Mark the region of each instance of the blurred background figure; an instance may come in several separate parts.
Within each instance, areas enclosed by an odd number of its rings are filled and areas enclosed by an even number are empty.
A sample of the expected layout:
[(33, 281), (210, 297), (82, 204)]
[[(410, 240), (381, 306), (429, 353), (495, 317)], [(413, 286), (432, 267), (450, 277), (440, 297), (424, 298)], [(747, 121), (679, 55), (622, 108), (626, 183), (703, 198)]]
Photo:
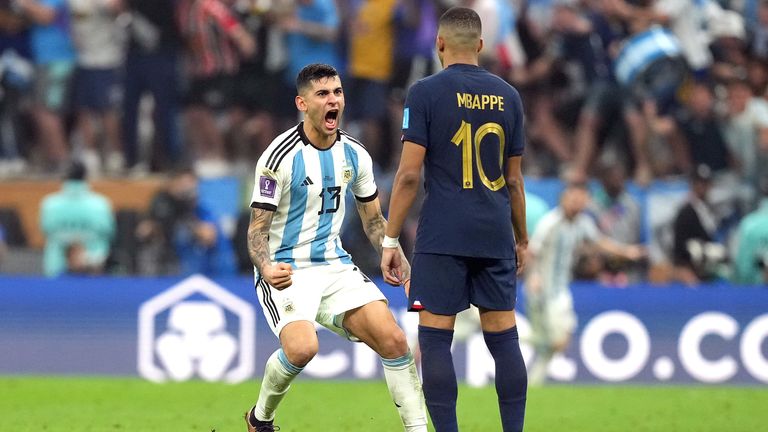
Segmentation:
[[(181, 136), (177, 125), (178, 103), (178, 80), (177, 61), (181, 44), (181, 39), (176, 22), (175, 8), (176, 0), (124, 0), (126, 17), (129, 17), (127, 50), (124, 67), (124, 88), (121, 129), (125, 154), (125, 168), (136, 174), (145, 173), (151, 168), (159, 170), (169, 170), (173, 163), (183, 158)], [(151, 95), (150, 128), (146, 138), (150, 148), (150, 154), (143, 154), (144, 134), (140, 134), (141, 105), (145, 94)]]
[(29, 93), (34, 77), (34, 69), (30, 57), (29, 36), (28, 23), (17, 9), (12, 7), (12, 1), (4, 0), (0, 2), (0, 177), (13, 176), (22, 174), (27, 166), (26, 153), (30, 150), (26, 144), (24, 132), (28, 129)]
[(37, 151), (29, 154), (41, 154), (44, 159), (38, 162), (44, 171), (60, 172), (64, 170), (70, 152), (65, 124), (65, 117), (70, 109), (71, 83), (75, 67), (76, 57), (70, 31), (70, 18), (67, 0), (17, 0), (16, 6), (27, 20), (32, 23), (30, 29), (30, 44), (32, 57), (35, 67), (34, 100), (34, 109), (36, 144)]
[(711, 281), (722, 275), (721, 265), (726, 258), (726, 251), (723, 245), (716, 240), (720, 226), (718, 218), (711, 204), (711, 194), (713, 178), (713, 171), (706, 165), (702, 164), (697, 166), (692, 172), (690, 180), (690, 192), (688, 200), (678, 211), (673, 224), (674, 239), (672, 255), (674, 267), (675, 279), (689, 286), (695, 286), (704, 281)]
[(43, 260), (44, 273), (48, 276), (57, 276), (68, 271), (69, 255), (75, 257), (79, 268), (88, 268), (90, 273), (100, 273), (110, 252), (110, 247), (115, 231), (115, 219), (110, 201), (104, 195), (91, 191), (86, 180), (86, 168), (82, 162), (74, 161), (69, 167), (60, 191), (45, 197), (40, 206), (40, 227), (45, 236), (45, 246)]
[(571, 183), (562, 193), (559, 206), (547, 213), (538, 224), (530, 240), (529, 248), (530, 258), (524, 285), (527, 317), (530, 321), (532, 331), (531, 338), (535, 353), (534, 363), (529, 367), (529, 384), (540, 385), (544, 383), (550, 362), (554, 356), (567, 348), (577, 323), (570, 288), (580, 246), (591, 243), (601, 252), (632, 261), (640, 260), (646, 255), (642, 246), (620, 243), (600, 233), (594, 222), (584, 211), (589, 204), (590, 197), (588, 188), (582, 183)]
[(77, 133), (83, 148), (79, 148), (80, 158), (86, 165), (91, 176), (96, 176), (102, 173), (102, 167), (107, 174), (119, 174), (124, 167), (124, 159), (119, 126), (119, 107), (122, 95), (122, 88), (120, 75), (125, 53), (125, 35), (124, 28), (118, 21), (118, 15), (122, 8), (123, 0), (68, 0), (72, 18), (72, 33), (77, 55), (77, 68), (75, 72), (74, 103), (77, 116)]
[(231, 275), (235, 273), (235, 258), (230, 239), (226, 236), (213, 214), (198, 201), (198, 178), (192, 168), (182, 168), (173, 173), (164, 189), (157, 193), (153, 199), (146, 217), (137, 227), (136, 235), (140, 242), (139, 270), (141, 274), (156, 275), (189, 274), (200, 273), (210, 276)]
[(759, 186), (761, 200), (758, 209), (743, 218), (739, 225), (736, 237), (735, 266), (734, 281), (739, 284), (756, 285), (768, 285), (768, 174), (764, 174)]
[(230, 171), (225, 146), (225, 132), (235, 124), (235, 118), (242, 115), (235, 114), (236, 106), (236, 78), (240, 65), (241, 57), (250, 57), (255, 53), (256, 45), (252, 35), (245, 30), (234, 13), (228, 0), (180, 0), (178, 8), (179, 25), (185, 45), (185, 66), (188, 78), (185, 100), (185, 124), (189, 132), (186, 137), (195, 153), (197, 172), (204, 176), (222, 176)]
[(344, 79), (347, 102), (347, 118), (352, 135), (358, 136), (373, 158), (375, 169), (390, 170), (389, 159), (393, 138), (386, 133), (391, 130), (388, 114), (389, 85), (394, 69), (395, 25), (394, 18), (398, 0), (352, 0), (346, 23), (348, 29), (347, 73)]
[[(611, 239), (623, 244), (637, 244), (641, 243), (642, 223), (642, 213), (640, 205), (634, 197), (626, 190), (627, 176), (625, 167), (620, 163), (606, 159), (600, 163), (597, 172), (600, 185), (594, 192), (588, 208), (589, 213), (593, 216), (600, 231)], [(600, 276), (603, 281), (613, 286), (624, 286), (631, 282), (638, 282), (642, 276), (640, 268), (625, 260), (606, 257), (605, 266)]]

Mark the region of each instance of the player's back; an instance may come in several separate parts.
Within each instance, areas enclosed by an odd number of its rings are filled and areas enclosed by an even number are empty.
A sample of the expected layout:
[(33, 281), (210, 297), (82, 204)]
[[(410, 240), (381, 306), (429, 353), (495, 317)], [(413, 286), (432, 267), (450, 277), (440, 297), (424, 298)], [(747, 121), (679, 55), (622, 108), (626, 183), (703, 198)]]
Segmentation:
[(517, 91), (506, 82), (477, 66), (457, 64), (417, 83), (410, 90), (404, 114), (404, 139), (426, 147), (425, 168), (426, 197), (422, 211), (415, 252), (498, 258), (514, 258), (514, 247), (510, 204), (505, 175), (509, 157), (522, 155), (524, 145), (522, 105)]

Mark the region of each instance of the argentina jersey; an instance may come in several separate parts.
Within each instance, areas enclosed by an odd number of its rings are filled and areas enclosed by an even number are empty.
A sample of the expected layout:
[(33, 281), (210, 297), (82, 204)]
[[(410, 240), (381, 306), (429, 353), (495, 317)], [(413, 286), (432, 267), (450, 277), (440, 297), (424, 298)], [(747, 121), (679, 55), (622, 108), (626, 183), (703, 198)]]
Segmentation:
[(336, 142), (329, 149), (318, 149), (307, 139), (301, 122), (297, 127), (290, 129), (276, 138), (261, 155), (257, 164), (251, 207), (274, 211), (269, 238), (271, 261), (289, 263), (296, 269), (319, 265), (342, 263), (352, 264), (350, 255), (343, 249), (340, 238), (340, 231), (345, 212), (345, 197), (349, 189), (359, 201), (369, 201), (376, 198), (377, 192), (372, 169), (372, 159), (362, 145), (343, 131), (339, 131)]

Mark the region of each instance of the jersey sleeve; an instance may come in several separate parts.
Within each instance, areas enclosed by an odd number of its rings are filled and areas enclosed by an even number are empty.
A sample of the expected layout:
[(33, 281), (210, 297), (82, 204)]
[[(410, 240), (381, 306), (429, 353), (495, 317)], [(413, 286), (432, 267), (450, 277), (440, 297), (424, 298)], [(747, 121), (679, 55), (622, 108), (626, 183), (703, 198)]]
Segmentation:
[(377, 187), (375, 183), (373, 171), (373, 164), (371, 156), (365, 151), (360, 151), (358, 154), (358, 161), (357, 174), (351, 187), (352, 192), (358, 201), (365, 202), (371, 201), (377, 197), (378, 195)]
[(581, 214), (580, 217), (579, 222), (585, 239), (591, 242), (597, 241), (602, 235), (594, 220), (590, 217), (585, 214)]
[(402, 141), (409, 141), (426, 147), (428, 144), (428, 118), (427, 105), (428, 103), (426, 91), (422, 82), (417, 82), (409, 90), (404, 107), (402, 128), (403, 132)]
[(507, 157), (521, 156), (524, 151), (525, 142), (524, 119), (524, 113), (521, 99), (519, 93), (513, 89), (511, 98), (512, 106), (512, 114), (514, 117), (512, 121), (513, 129), (507, 138), (506, 153)]
[(255, 171), (255, 176), (254, 187), (251, 200), (251, 208), (258, 208), (272, 211), (276, 211), (280, 200), (283, 188), (286, 182), (283, 170), (273, 171), (266, 168), (265, 163), (266, 156), (269, 152), (264, 152), (264, 155), (260, 158)]

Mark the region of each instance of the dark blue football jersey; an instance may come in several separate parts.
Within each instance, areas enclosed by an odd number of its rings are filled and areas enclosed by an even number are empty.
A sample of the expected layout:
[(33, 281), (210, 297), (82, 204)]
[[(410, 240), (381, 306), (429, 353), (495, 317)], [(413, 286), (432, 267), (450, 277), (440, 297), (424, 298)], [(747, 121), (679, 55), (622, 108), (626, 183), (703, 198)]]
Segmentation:
[(518, 92), (502, 79), (477, 66), (462, 64), (455, 64), (436, 74), (419, 81), (410, 88), (404, 109), (403, 140), (427, 147), (424, 165), (426, 194), (421, 213), (414, 252), (476, 257), (512, 259), (515, 255), (510, 203), (505, 175), (509, 157), (522, 155), (524, 148), (524, 132), (522, 104)]

